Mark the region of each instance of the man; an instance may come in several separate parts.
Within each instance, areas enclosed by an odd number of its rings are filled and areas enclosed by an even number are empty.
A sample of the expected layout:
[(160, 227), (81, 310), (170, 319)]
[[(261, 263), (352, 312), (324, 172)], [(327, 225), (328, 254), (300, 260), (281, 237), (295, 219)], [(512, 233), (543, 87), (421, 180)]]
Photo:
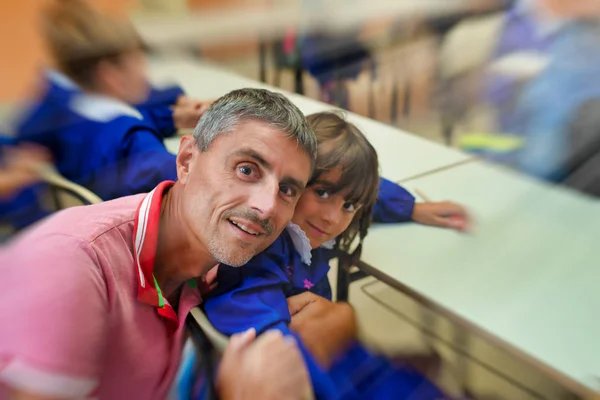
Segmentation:
[[(45, 399), (96, 397), (102, 399), (160, 399), (166, 396), (179, 363), (186, 314), (201, 301), (202, 276), (218, 262), (240, 267), (275, 240), (292, 217), (296, 203), (310, 176), (316, 153), (316, 141), (302, 113), (282, 95), (259, 89), (242, 89), (222, 97), (209, 108), (192, 135), (183, 137), (177, 160), (177, 182), (162, 182), (152, 192), (123, 198), (93, 206), (72, 208), (57, 214), (26, 232), (0, 251), (3, 274), (0, 287), (4, 300), (0, 308), (0, 398)], [(223, 399), (272, 398), (300, 399), (308, 385), (307, 374), (295, 345), (273, 333), (250, 345), (252, 332), (232, 341), (219, 370), (217, 386)], [(345, 326), (327, 333), (339, 345), (356, 333), (350, 307), (301, 298), (292, 313), (300, 316), (305, 309), (322, 327), (296, 319), (302, 338), (321, 336), (343, 317)], [(328, 318), (326, 310), (335, 310), (335, 317)]]

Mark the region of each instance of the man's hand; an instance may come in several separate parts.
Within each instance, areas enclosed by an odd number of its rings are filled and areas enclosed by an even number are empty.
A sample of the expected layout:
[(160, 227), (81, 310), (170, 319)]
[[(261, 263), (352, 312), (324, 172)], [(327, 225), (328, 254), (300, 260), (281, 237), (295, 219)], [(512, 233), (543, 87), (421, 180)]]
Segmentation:
[(284, 338), (280, 331), (268, 331), (255, 340), (255, 330), (250, 330), (244, 333), (232, 336), (221, 361), (218, 375), (217, 388), (222, 399), (229, 400), (248, 400), (255, 399), (276, 400), (280, 399), (291, 400), (299, 400), (304, 399), (311, 389), (310, 382), (306, 368), (300, 352), (292, 337)]
[(203, 114), (210, 106), (214, 100), (202, 101), (186, 96), (180, 96), (173, 108), (173, 118), (176, 129), (193, 129), (196, 125)]
[(288, 298), (288, 306), (291, 317), (290, 329), (298, 333), (304, 344), (323, 367), (328, 368), (337, 356), (343, 352), (357, 338), (357, 325), (354, 311), (348, 303), (335, 303), (309, 292), (304, 293)]
[(447, 201), (440, 202), (416, 203), (414, 209), (412, 217), (413, 221), (426, 225), (454, 229), (460, 231), (467, 231), (470, 227), (470, 219), (468, 214), (464, 207), (458, 204)]

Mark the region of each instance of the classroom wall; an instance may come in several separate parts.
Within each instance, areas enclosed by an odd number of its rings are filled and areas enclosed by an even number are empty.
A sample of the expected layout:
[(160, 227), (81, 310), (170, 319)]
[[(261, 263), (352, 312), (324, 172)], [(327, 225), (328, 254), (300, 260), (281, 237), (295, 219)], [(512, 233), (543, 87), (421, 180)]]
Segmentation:
[[(34, 89), (36, 76), (47, 58), (43, 46), (43, 42), (38, 30), (38, 16), (40, 11), (50, 0), (2, 0), (0, 4), (0, 48), (2, 60), (0, 64), (0, 104), (12, 103), (29, 95)], [(93, 4), (106, 11), (117, 14), (124, 12), (136, 4), (139, 0), (93, 0)]]

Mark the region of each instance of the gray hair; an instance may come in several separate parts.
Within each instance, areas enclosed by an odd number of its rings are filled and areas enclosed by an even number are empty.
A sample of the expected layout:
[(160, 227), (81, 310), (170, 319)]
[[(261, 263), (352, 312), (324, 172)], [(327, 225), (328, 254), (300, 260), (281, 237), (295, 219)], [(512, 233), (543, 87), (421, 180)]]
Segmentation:
[(288, 99), (284, 95), (263, 89), (246, 88), (233, 91), (219, 98), (212, 104), (199, 121), (194, 131), (193, 135), (202, 152), (206, 151), (214, 139), (219, 135), (233, 131), (240, 122), (246, 120), (255, 120), (265, 122), (277, 129), (284, 132), (285, 136), (296, 141), (311, 159), (311, 166), (314, 166), (317, 154), (317, 140), (306, 119), (302, 112)]

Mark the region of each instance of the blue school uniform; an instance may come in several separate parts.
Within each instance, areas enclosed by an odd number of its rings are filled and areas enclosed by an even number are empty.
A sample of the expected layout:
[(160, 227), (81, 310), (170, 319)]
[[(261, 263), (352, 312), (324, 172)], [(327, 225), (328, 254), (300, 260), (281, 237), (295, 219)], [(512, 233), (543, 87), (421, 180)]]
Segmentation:
[[(218, 287), (205, 301), (203, 305), (206, 315), (217, 329), (228, 336), (254, 327), (258, 334), (270, 329), (277, 329), (286, 334), (295, 335), (287, 328), (291, 320), (286, 299), (291, 296), (307, 291), (331, 299), (331, 290), (327, 276), (334, 243), (330, 242), (312, 251), (305, 233), (297, 226), (291, 223), (277, 240), (267, 249), (241, 268), (237, 268), (221, 265), (218, 270)], [(359, 344), (352, 345), (333, 365), (329, 372), (322, 369), (299, 340), (300, 347), (308, 368), (317, 399), (436, 399), (442, 396), (441, 392), (423, 376), (414, 371), (393, 366), (386, 358), (371, 354)]]
[(63, 176), (89, 189), (104, 200), (150, 191), (162, 180), (176, 180), (176, 171), (175, 156), (167, 151), (163, 143), (162, 138), (155, 125), (136, 109), (114, 99), (102, 96), (79, 93), (72, 96), (69, 102), (61, 112), (62, 119), (65, 123), (64, 127), (52, 133), (38, 136), (35, 141), (49, 148), (53, 155), (57, 169)]
[[(31, 140), (41, 135), (55, 132), (64, 128), (69, 121), (63, 118), (65, 107), (75, 94), (80, 94), (81, 90), (75, 83), (62, 73), (54, 70), (47, 70), (44, 76), (42, 96), (34, 103), (28, 106), (17, 120), (16, 125), (16, 135), (23, 140)], [(152, 87), (145, 102), (134, 107), (155, 126), (157, 132), (165, 138), (173, 135), (176, 131), (173, 119), (172, 105), (176, 103), (178, 98), (185, 94), (179, 86), (170, 86), (163, 88)]]
[[(53, 155), (58, 171), (68, 179), (88, 188), (105, 200), (126, 195), (149, 191), (159, 182), (166, 179), (172, 180), (176, 178), (175, 167), (175, 156), (168, 154), (161, 141), (176, 132), (171, 107), (183, 93), (180, 87), (152, 88), (146, 101), (135, 108), (107, 98), (86, 94), (69, 78), (55, 70), (47, 70), (44, 76), (43, 95), (23, 112), (16, 122), (15, 142), (33, 142), (47, 147)], [(0, 205), (0, 219), (20, 230), (50, 213), (41, 208), (39, 198), (47, 188), (45, 184), (38, 184), (24, 189), (11, 199), (4, 199)]]
[(399, 185), (380, 176), (377, 200), (372, 213), (373, 221), (379, 223), (395, 223), (411, 221), (416, 199), (405, 189)]
[(143, 114), (145, 119), (150, 119), (156, 128), (158, 133), (164, 138), (172, 137), (177, 131), (173, 118), (173, 113), (172, 106), (176, 103), (178, 98), (184, 95), (183, 89), (178, 86), (170, 86), (172, 87), (160, 88), (152, 87), (147, 100), (143, 103), (135, 107)]
[(519, 155), (519, 168), (525, 172), (537, 177), (553, 181), (561, 181), (566, 173), (565, 166), (567, 162), (572, 139), (569, 135), (569, 127), (581, 106), (588, 101), (600, 98), (600, 56), (597, 50), (597, 45), (600, 40), (600, 24), (595, 21), (582, 21), (567, 22), (554, 34), (552, 42), (548, 48), (548, 54), (551, 59), (550, 64), (524, 88), (517, 104), (517, 116), (510, 132), (523, 132), (525, 139), (525, 146)]
[(160, 180), (176, 180), (175, 156), (168, 153), (161, 140), (175, 132), (170, 105), (183, 93), (180, 88), (152, 89), (146, 102), (136, 108), (107, 97), (84, 93), (64, 75), (51, 70), (47, 75), (46, 90), (41, 100), (28, 111), (17, 128), (17, 137), (19, 141), (35, 142), (49, 148), (54, 158), (57, 169), (65, 177), (89, 189), (105, 200), (152, 190)]

